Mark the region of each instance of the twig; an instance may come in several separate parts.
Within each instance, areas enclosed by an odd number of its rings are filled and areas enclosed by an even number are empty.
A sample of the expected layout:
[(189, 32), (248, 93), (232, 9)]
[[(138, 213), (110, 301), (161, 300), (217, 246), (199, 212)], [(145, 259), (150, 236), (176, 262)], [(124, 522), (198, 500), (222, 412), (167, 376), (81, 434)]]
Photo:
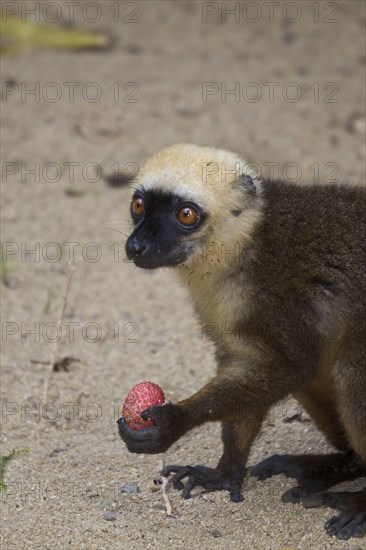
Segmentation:
[[(80, 259), (80, 257), (75, 263), (69, 262), (68, 267), (69, 267), (69, 271), (63, 296), (63, 300), (62, 307), (58, 324), (61, 327), (64, 320), (65, 311), (67, 306), (67, 300), (70, 289), (73, 276), (78, 263)], [(43, 398), (43, 404), (47, 403), (48, 396), (56, 355), (58, 350), (59, 344), (59, 340), (56, 340), (52, 347), (51, 356), (48, 365), (48, 369), (45, 383), (44, 387)]]
[(169, 482), (169, 479), (163, 475), (162, 480), (162, 487), (161, 485), (162, 494), (166, 510), (167, 515), (171, 517), (175, 517), (174, 516), (172, 512), (172, 509), (170, 501), (166, 491), (166, 488)]
[[(162, 482), (161, 489), (167, 515), (171, 517), (175, 517), (173, 513), (172, 514), (172, 509), (171, 505), (166, 489), (168, 485), (169, 481), (169, 477), (162, 476)], [(161, 468), (162, 470), (165, 466), (165, 461), (166, 460), (162, 459), (161, 464)]]

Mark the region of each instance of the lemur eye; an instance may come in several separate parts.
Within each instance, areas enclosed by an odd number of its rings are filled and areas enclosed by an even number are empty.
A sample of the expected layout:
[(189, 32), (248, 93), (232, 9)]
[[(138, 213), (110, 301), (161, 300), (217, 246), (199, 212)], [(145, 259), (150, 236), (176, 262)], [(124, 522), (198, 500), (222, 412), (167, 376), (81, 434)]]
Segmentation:
[(132, 200), (131, 205), (131, 211), (133, 218), (137, 218), (141, 217), (144, 212), (145, 208), (144, 200), (139, 195)]
[(177, 216), (178, 220), (182, 225), (187, 226), (194, 226), (197, 222), (199, 219), (199, 214), (196, 210), (189, 206), (185, 206), (185, 207), (180, 208), (177, 213)]

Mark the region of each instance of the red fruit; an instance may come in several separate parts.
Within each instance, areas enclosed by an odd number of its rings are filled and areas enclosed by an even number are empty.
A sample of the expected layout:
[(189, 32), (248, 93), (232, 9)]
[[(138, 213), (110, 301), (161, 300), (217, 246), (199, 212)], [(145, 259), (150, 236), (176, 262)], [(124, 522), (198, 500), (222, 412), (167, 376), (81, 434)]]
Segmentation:
[(155, 419), (143, 420), (140, 415), (143, 411), (152, 406), (155, 406), (163, 404), (165, 399), (163, 391), (158, 385), (147, 381), (135, 385), (132, 389), (131, 389), (126, 398), (122, 410), (122, 415), (130, 427), (136, 430), (141, 430), (155, 425)]

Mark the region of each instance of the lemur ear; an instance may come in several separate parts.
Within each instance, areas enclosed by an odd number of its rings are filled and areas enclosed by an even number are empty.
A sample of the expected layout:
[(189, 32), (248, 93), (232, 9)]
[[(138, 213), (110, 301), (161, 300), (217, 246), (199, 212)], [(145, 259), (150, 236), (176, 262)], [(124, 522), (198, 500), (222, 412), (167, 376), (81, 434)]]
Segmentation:
[(253, 180), (250, 176), (246, 174), (242, 174), (239, 178), (238, 182), (240, 186), (242, 186), (245, 190), (247, 192), (253, 195), (256, 194), (256, 187)]

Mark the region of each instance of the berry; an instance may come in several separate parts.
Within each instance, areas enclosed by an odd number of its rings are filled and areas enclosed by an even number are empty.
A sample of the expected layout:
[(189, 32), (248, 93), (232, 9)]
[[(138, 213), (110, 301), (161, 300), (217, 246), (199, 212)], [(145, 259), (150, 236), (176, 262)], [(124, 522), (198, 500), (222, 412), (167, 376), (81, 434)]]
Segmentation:
[(126, 398), (122, 410), (122, 415), (125, 419), (128, 425), (135, 430), (143, 430), (156, 424), (154, 419), (143, 420), (140, 415), (143, 411), (152, 406), (155, 406), (163, 404), (165, 399), (163, 391), (158, 385), (148, 381), (144, 381), (136, 385), (131, 389)]

